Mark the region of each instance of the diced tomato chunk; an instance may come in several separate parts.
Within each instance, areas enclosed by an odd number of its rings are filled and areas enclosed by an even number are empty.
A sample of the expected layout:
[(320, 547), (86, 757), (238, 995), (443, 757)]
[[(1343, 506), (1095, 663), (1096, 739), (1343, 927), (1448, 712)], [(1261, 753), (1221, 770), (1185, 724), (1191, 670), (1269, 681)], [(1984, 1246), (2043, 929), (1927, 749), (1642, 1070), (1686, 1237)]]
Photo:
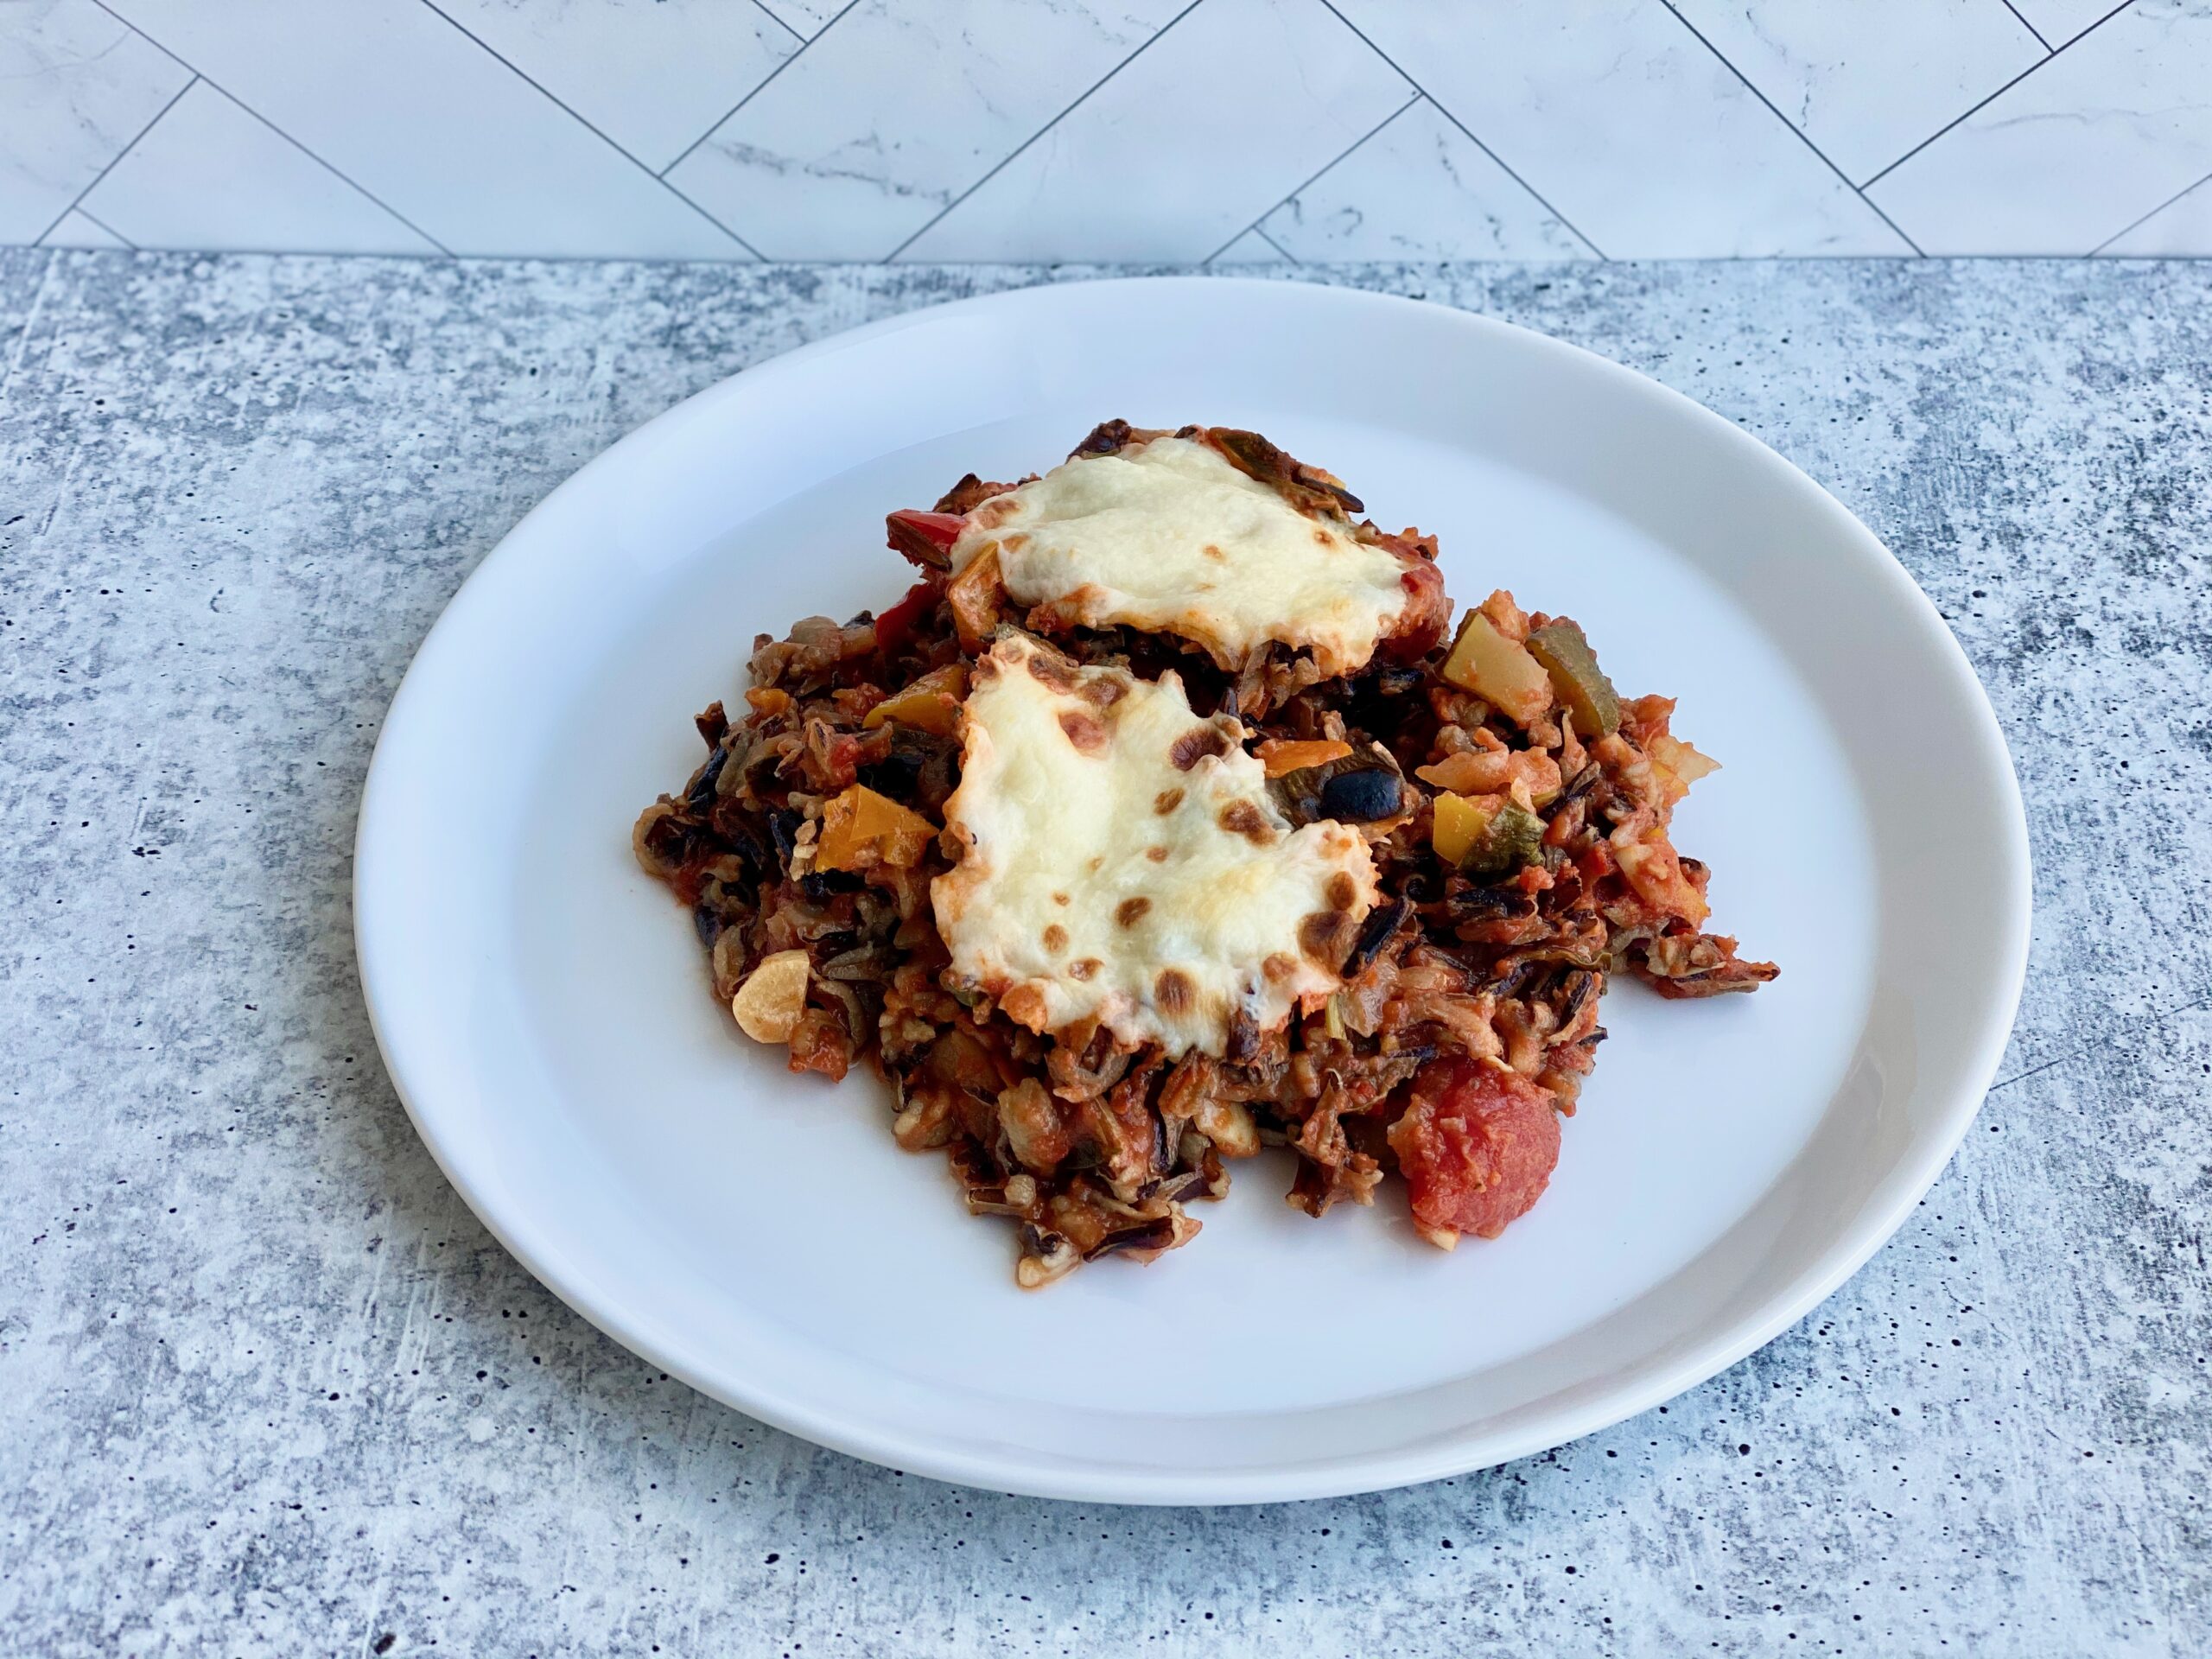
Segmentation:
[(1410, 1106), (1387, 1135), (1408, 1186), (1414, 1218), (1424, 1233), (1447, 1245), (1461, 1232), (1493, 1239), (1532, 1206), (1545, 1190), (1560, 1154), (1560, 1130), (1550, 1095), (1518, 1074), (1463, 1057), (1432, 1060), (1415, 1077)]

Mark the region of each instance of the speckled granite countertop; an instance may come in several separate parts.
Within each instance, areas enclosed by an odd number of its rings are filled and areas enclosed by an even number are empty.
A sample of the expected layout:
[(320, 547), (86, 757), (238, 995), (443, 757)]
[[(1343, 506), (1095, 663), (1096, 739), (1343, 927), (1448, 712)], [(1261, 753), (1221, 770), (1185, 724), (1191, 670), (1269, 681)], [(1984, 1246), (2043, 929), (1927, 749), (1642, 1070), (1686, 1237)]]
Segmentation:
[(1867, 1268), (1793, 1332), (1669, 1407), (1535, 1459), (1406, 1492), (1261, 1510), (1138, 1512), (991, 1497), (867, 1467), (770, 1432), (658, 1375), (570, 1314), (486, 1236), (419, 1146), (377, 1061), (352, 965), (348, 891), (356, 797), (385, 706), (419, 639), (472, 564), (558, 480), (631, 427), (734, 369), (866, 318), (1039, 274), (0, 253), (0, 1652), (271, 1654), (1214, 1652), (1464, 1655), (1492, 1637), (1537, 1653), (2196, 1654), (2212, 1615), (2212, 1353), (2205, 1250), (2212, 1144), (2212, 264), (1847, 263), (1359, 271), (1333, 279), (1430, 296), (1580, 341), (1700, 397), (1807, 467), (1884, 535), (1947, 614), (1993, 696), (2030, 802), (2039, 905), (2032, 967), (2012, 1048), (1977, 1128), (1923, 1207)]

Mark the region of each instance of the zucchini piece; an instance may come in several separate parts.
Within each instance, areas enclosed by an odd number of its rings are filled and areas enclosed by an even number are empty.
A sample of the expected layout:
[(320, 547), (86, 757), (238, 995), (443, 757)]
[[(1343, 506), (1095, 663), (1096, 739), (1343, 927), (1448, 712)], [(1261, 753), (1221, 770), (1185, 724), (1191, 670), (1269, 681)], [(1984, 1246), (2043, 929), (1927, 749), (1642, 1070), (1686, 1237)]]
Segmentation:
[(1503, 635), (1479, 610), (1469, 611), (1440, 672), (1445, 681), (1484, 699), (1524, 728), (1542, 718), (1550, 709), (1554, 686), (1543, 666), (1522, 645)]
[(1535, 861), (1540, 852), (1545, 821), (1511, 798), (1491, 796), (1471, 798), (1448, 793), (1435, 798), (1431, 842), (1439, 858), (1472, 874), (1500, 875)]
[(1542, 819), (1510, 798), (1491, 817), (1462, 862), (1461, 868), (1476, 874), (1503, 874), (1537, 860), (1545, 828)]
[(1527, 649), (1546, 669), (1554, 690), (1573, 712), (1578, 731), (1595, 735), (1616, 733), (1620, 722), (1620, 706), (1614, 687), (1599, 667), (1581, 628), (1572, 620), (1561, 619), (1531, 632)]

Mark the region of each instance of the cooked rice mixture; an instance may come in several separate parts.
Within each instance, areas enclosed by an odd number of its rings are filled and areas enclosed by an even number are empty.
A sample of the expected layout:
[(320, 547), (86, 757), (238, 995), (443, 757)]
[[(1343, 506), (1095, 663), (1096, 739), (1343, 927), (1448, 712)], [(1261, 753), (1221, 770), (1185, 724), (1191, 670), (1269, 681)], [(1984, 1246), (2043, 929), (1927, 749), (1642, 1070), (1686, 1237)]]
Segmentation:
[(891, 513), (890, 542), (922, 578), (881, 616), (801, 620), (785, 640), (757, 639), (741, 712), (715, 702), (696, 721), (709, 753), (682, 793), (661, 797), (635, 824), (637, 857), (690, 909), (719, 999), (749, 1037), (788, 1046), (790, 1068), (836, 1079), (866, 1058), (893, 1084), (899, 1146), (945, 1151), (972, 1211), (1017, 1224), (1017, 1281), (1033, 1288), (1110, 1253), (1147, 1261), (1199, 1231), (1190, 1202), (1226, 1193), (1227, 1162), (1279, 1144), (1297, 1157), (1288, 1201), (1314, 1217), (1400, 1174), (1419, 1233), (1438, 1246), (1497, 1235), (1543, 1193), (1597, 1046), (1607, 977), (1624, 970), (1669, 998), (1752, 990), (1777, 972), (1706, 931), (1707, 869), (1670, 844), (1672, 809), (1715, 763), (1670, 733), (1671, 699), (1618, 696), (1578, 626), (1494, 592), (1453, 629), (1431, 537), (1379, 531), (1341, 482), (1238, 429), (1146, 430), (1102, 424), (1059, 468), (1012, 485), (964, 477), (930, 511)]

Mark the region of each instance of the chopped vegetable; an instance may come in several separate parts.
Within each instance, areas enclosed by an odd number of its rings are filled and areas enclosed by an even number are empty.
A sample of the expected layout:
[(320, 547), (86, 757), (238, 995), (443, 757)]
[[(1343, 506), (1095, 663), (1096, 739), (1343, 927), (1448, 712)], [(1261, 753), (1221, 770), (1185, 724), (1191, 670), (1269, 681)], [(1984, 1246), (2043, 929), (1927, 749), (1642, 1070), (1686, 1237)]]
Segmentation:
[(731, 1009), (736, 1022), (748, 1037), (764, 1043), (788, 1043), (805, 1007), (810, 971), (808, 953), (800, 948), (770, 954), (753, 969), (732, 998)]
[(1499, 798), (1475, 799), (1446, 792), (1434, 799), (1431, 842), (1438, 857), (1449, 866), (1458, 866), (1481, 836), (1499, 803)]
[(857, 783), (825, 804), (814, 863), (821, 870), (861, 871), (882, 866), (907, 868), (918, 863), (939, 830), (921, 815)]
[(1470, 798), (1447, 793), (1436, 798), (1432, 832), (1433, 847), (1440, 858), (1474, 874), (1499, 874), (1529, 862), (1537, 857), (1544, 829), (1543, 821), (1519, 802), (1502, 794)]
[(1397, 816), (1403, 802), (1403, 785), (1395, 772), (1387, 768), (1374, 767), (1336, 772), (1325, 781), (1320, 791), (1319, 804), (1323, 816), (1348, 823), (1370, 823)]
[(1527, 649), (1547, 670), (1553, 689), (1573, 712), (1577, 732), (1586, 737), (1613, 734), (1620, 726), (1621, 707), (1613, 686), (1599, 667), (1580, 626), (1562, 618), (1531, 632)]
[(1511, 1071), (1455, 1054), (1430, 1062), (1415, 1078), (1408, 1109), (1387, 1135), (1407, 1181), (1416, 1227), (1427, 1240), (1449, 1249), (1464, 1233), (1494, 1239), (1540, 1198), (1558, 1161), (1561, 1136), (1552, 1098), (1542, 1088)]
[(1687, 742), (1663, 733), (1651, 739), (1647, 750), (1653, 761), (1667, 768), (1688, 785), (1719, 769), (1720, 763), (1699, 751)]
[(1544, 717), (1552, 705), (1554, 679), (1529, 650), (1503, 635), (1486, 615), (1479, 611), (1469, 611), (1440, 673), (1447, 682), (1484, 698), (1524, 728)]
[(1269, 740), (1259, 745), (1255, 753), (1262, 760), (1267, 778), (1274, 779), (1347, 757), (1353, 752), (1347, 743), (1332, 740), (1299, 741)]
[(1415, 776), (1438, 787), (1461, 794), (1504, 793), (1516, 782), (1524, 785), (1532, 804), (1538, 806), (1546, 805), (1561, 792), (1562, 782), (1559, 763), (1550, 753), (1539, 750), (1516, 751), (1503, 748), (1460, 752), (1417, 769)]
[(956, 663), (930, 671), (869, 710), (862, 721), (863, 729), (874, 729), (889, 721), (949, 738), (956, 734), (959, 703), (967, 693), (967, 676), (964, 665)]
[(1484, 830), (1462, 861), (1462, 868), (1473, 874), (1497, 874), (1516, 869), (1537, 859), (1544, 830), (1543, 821), (1519, 802), (1509, 798), (1489, 819)]
[(963, 516), (914, 510), (902, 510), (887, 514), (888, 546), (923, 569), (941, 571), (949, 567), (950, 550), (966, 527), (966, 519)]
[(1662, 832), (1654, 829), (1640, 837), (1631, 827), (1624, 825), (1609, 838), (1614, 856), (1636, 893), (1656, 910), (1679, 918), (1693, 926), (1701, 926), (1711, 913), (1706, 899), (1683, 870), (1678, 854)]

